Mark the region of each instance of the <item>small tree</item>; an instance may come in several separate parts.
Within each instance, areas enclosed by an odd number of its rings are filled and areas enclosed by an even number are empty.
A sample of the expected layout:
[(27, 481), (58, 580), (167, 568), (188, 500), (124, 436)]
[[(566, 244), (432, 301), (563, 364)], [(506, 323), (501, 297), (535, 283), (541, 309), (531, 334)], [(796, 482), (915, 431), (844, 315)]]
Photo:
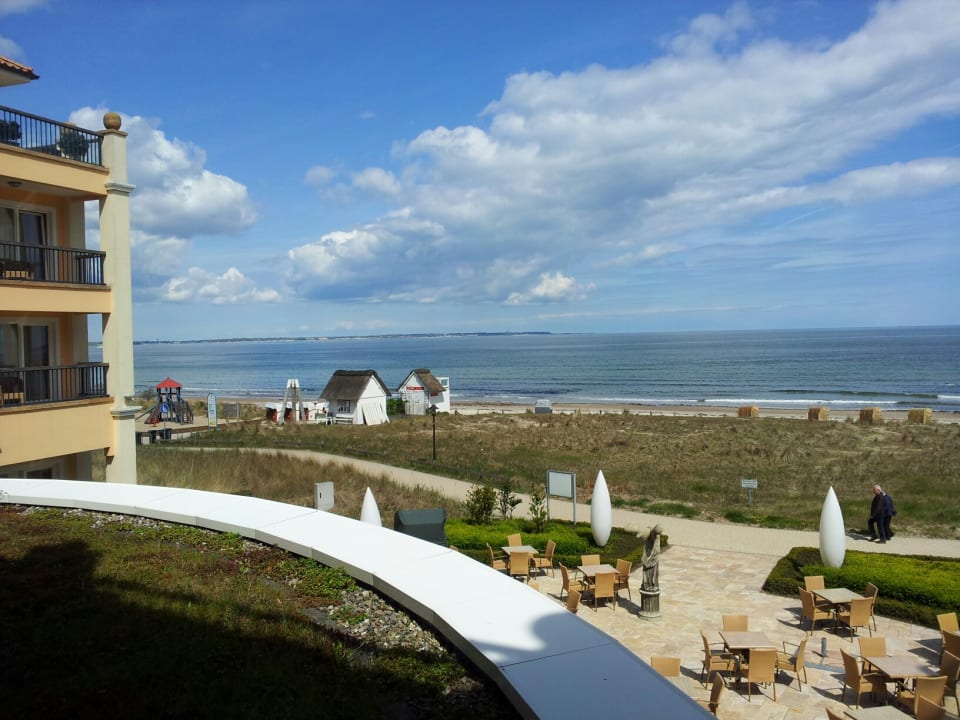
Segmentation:
[(513, 482), (509, 479), (505, 479), (499, 489), (497, 502), (500, 514), (503, 520), (512, 518), (514, 508), (523, 501), (513, 493)]
[(484, 525), (491, 523), (496, 501), (496, 493), (492, 488), (482, 485), (476, 485), (469, 493), (465, 505), (468, 522), (475, 525)]
[(63, 155), (71, 159), (78, 160), (85, 158), (89, 146), (89, 142), (84, 135), (75, 130), (67, 128), (61, 131), (59, 146)]
[(0, 120), (0, 143), (16, 145), (21, 137), (21, 131), (19, 123), (14, 120)]
[(529, 514), (534, 526), (534, 532), (539, 534), (544, 532), (548, 519), (545, 498), (545, 492), (538, 490), (531, 493), (530, 502)]

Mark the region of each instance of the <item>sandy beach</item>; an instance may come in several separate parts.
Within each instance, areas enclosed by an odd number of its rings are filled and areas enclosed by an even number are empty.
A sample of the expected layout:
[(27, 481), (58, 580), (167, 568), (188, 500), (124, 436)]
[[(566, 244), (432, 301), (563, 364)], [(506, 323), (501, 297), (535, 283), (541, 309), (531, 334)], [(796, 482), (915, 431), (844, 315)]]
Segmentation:
[[(629, 403), (575, 403), (553, 402), (552, 414), (621, 414), (626, 413), (659, 416), (694, 417), (737, 417), (739, 408), (734, 406), (696, 405), (648, 405)], [(530, 403), (515, 403), (503, 401), (461, 401), (451, 402), (451, 411), (455, 414), (467, 415), (486, 414), (521, 414), (534, 412)], [(792, 409), (776, 408), (759, 408), (757, 418), (770, 418), (807, 419), (809, 407)], [(263, 407), (267, 402), (282, 403), (282, 396), (272, 399), (233, 397), (218, 397), (218, 404), (230, 403), (253, 404)], [(829, 408), (829, 421), (858, 421), (860, 409), (841, 409)], [(882, 420), (894, 422), (907, 422), (908, 409), (898, 410), (882, 409)], [(934, 412), (932, 416), (933, 423), (960, 423), (960, 413)], [(205, 397), (186, 397), (193, 407), (197, 408), (197, 403), (207, 401)]]

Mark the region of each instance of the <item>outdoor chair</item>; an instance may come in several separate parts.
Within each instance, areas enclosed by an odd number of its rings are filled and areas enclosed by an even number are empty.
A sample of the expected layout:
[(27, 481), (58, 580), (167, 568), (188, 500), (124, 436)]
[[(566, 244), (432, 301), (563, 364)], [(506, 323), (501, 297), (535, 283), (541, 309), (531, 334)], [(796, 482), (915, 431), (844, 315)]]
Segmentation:
[(875, 609), (879, 591), (878, 586), (870, 582), (867, 582), (865, 587), (864, 596), (871, 598), (872, 602), (871, 604), (870, 617), (873, 628), (873, 630), (877, 630), (877, 626), (875, 616)]
[(509, 546), (513, 547), (522, 545), (521, 533), (515, 533), (507, 536), (508, 547)]
[(870, 624), (872, 612), (871, 613), (873, 600), (870, 598), (862, 598), (851, 601), (849, 610), (840, 611), (837, 615), (836, 621), (839, 625), (846, 626), (850, 631), (850, 642), (856, 634), (857, 628), (863, 627), (867, 629), (870, 635), (872, 635), (872, 629)]
[(730, 632), (748, 632), (748, 616), (744, 614), (724, 614), (722, 617), (722, 630)]
[(801, 601), (801, 613), (800, 624), (802, 629), (804, 619), (810, 620), (810, 626), (808, 634), (813, 632), (816, 628), (816, 622), (822, 620), (832, 620), (834, 617), (832, 612), (826, 609), (827, 606), (819, 605), (815, 602), (815, 597), (811, 591), (801, 588), (798, 590)]
[(722, 694), (726, 687), (723, 677), (718, 672), (714, 677), (709, 700), (697, 699), (699, 705), (716, 716)]
[(651, 656), (650, 663), (652, 668), (665, 677), (679, 677), (681, 673), (681, 659), (677, 657), (659, 656)]
[(627, 589), (628, 593), (628, 597), (632, 602), (632, 596), (629, 585), (629, 579), (632, 568), (632, 564), (629, 560), (623, 559), (618, 559), (616, 564), (617, 572), (615, 587), (615, 591), (618, 592), (622, 589)]
[(567, 609), (576, 615), (578, 609), (581, 597), (580, 590), (573, 589), (569, 591), (566, 604)]
[(918, 711), (919, 700), (923, 699), (942, 707), (947, 678), (943, 675), (934, 677), (919, 677), (915, 679), (913, 688), (903, 687), (897, 695), (896, 702), (916, 715)]
[(825, 581), (823, 575), (818, 575), (814, 576), (804, 576), (805, 589), (812, 592), (814, 590), (825, 589)]
[(872, 657), (883, 657), (887, 655), (885, 637), (881, 636), (872, 636), (870, 637), (858, 637), (860, 651), (860, 655), (863, 663), (863, 667), (867, 670), (874, 670), (873, 665), (865, 658)]
[(568, 569), (564, 564), (559, 563), (562, 577), (562, 585), (559, 597), (562, 601), (564, 592), (571, 593), (575, 591), (577, 592), (579, 597), (580, 593), (585, 589), (585, 585), (580, 580), (571, 579)]
[(489, 563), (492, 568), (499, 571), (507, 571), (506, 557), (501, 554), (495, 554), (491, 546), (487, 542), (487, 546), (489, 554)]
[(803, 681), (807, 681), (806, 671), (804, 663), (805, 657), (805, 648), (808, 638), (806, 635), (797, 646), (797, 651), (790, 653), (787, 646), (793, 644), (783, 640), (784, 651), (777, 651), (777, 671), (786, 670), (795, 674), (798, 682), (798, 689), (802, 688), (802, 682), (800, 677), (801, 671), (803, 674)]
[(590, 555), (581, 555), (581, 565), (597, 565), (601, 564), (600, 555), (598, 554), (592, 554)]
[(916, 720), (943, 720), (946, 716), (946, 709), (942, 705), (938, 705), (922, 697), (918, 698), (915, 712)]
[(841, 648), (840, 652), (842, 657), (845, 675), (841, 696), (841, 702), (845, 702), (845, 692), (848, 686), (852, 689), (856, 697), (856, 708), (861, 706), (860, 699), (864, 693), (869, 691), (875, 700), (878, 691), (886, 691), (885, 677), (879, 673), (863, 671), (858, 659)]
[(617, 574), (614, 572), (604, 572), (595, 574), (594, 580), (589, 589), (592, 594), (595, 612), (598, 608), (598, 603), (600, 599), (612, 599), (615, 611), (617, 603), (617, 597), (615, 591), (615, 583)]
[(715, 672), (731, 672), (736, 669), (736, 659), (734, 655), (722, 649), (717, 649), (711, 648), (711, 644), (702, 629), (700, 632), (702, 638), (704, 653), (703, 668), (701, 672), (701, 681), (706, 687), (706, 683), (710, 681), (710, 675)]
[(533, 557), (531, 561), (535, 569), (545, 574), (546, 569), (549, 569), (551, 576), (555, 576), (554, 571), (554, 555), (556, 547), (556, 543), (552, 540), (548, 540), (544, 557)]
[(946, 651), (943, 655), (940, 666), (940, 672), (947, 678), (945, 686), (945, 695), (949, 694), (953, 698), (957, 708), (957, 712), (960, 713), (960, 696), (958, 696), (958, 676), (960, 676), (960, 657)]
[(755, 684), (759, 687), (760, 683), (771, 683), (773, 690), (773, 699), (776, 703), (777, 650), (768, 648), (754, 648), (750, 650), (749, 661), (741, 661), (738, 676), (738, 685), (740, 679), (746, 679), (749, 703), (751, 698), (751, 684)]
[(943, 613), (937, 616), (938, 627), (941, 633), (942, 642), (941, 649), (941, 657), (946, 647), (948, 633), (952, 633), (960, 632), (960, 624), (958, 624), (958, 617), (955, 612)]
[(530, 553), (524, 552), (512, 552), (509, 557), (509, 573), (512, 577), (520, 579), (529, 580), (530, 576)]
[(960, 657), (960, 634), (948, 632), (944, 634), (941, 652), (948, 652), (956, 656)]

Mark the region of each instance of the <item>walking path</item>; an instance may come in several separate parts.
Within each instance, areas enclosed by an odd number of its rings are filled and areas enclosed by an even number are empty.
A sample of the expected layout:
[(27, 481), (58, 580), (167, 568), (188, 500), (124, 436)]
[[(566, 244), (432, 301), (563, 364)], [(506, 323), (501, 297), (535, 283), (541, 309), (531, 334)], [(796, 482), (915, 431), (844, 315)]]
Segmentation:
[[(612, 510), (613, 526), (644, 533), (657, 522), (663, 525), (671, 545), (747, 554), (781, 557), (797, 546), (819, 547), (818, 532), (754, 527), (745, 525), (703, 521), (661, 516), (616, 508)], [(393, 482), (410, 487), (422, 487), (460, 501), (465, 501), (475, 484), (409, 469), (399, 468), (371, 461), (309, 451), (289, 450), (263, 450), (270, 453), (282, 452), (300, 458), (348, 465), (373, 476), (384, 475)], [(960, 540), (897, 536), (886, 544), (871, 543), (861, 536), (848, 534), (848, 549), (869, 552), (928, 555), (943, 557), (960, 558)], [(573, 503), (552, 498), (550, 502), (551, 517), (562, 520), (573, 520)], [(526, 517), (529, 511), (529, 496), (518, 494), (521, 502), (514, 511), (517, 517)], [(576, 515), (577, 521), (590, 521), (590, 505), (577, 503)]]

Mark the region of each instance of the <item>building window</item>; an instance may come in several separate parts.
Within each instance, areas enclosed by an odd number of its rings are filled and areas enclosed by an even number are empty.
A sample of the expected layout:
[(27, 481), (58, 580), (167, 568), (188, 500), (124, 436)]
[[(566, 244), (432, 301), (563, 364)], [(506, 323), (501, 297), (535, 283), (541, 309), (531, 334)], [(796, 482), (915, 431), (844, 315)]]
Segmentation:
[(42, 248), (48, 244), (49, 232), (49, 217), (45, 213), (30, 211), (9, 207), (0, 207), (0, 260), (16, 263), (17, 271), (29, 272), (32, 279), (46, 279), (45, 260)]
[(351, 404), (351, 400), (341, 400), (337, 400), (338, 404), (337, 414), (348, 414), (352, 413)]

